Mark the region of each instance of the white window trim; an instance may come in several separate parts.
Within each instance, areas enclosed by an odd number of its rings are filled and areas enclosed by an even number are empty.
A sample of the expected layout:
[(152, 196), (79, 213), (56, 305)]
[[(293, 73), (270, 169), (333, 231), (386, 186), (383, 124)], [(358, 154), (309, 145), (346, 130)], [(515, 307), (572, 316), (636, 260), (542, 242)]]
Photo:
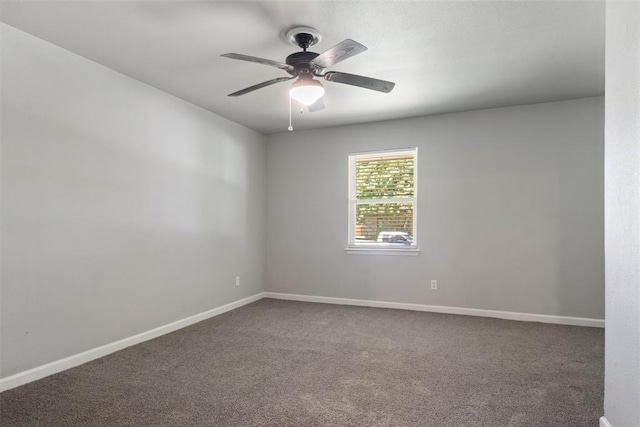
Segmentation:
[[(348, 199), (348, 213), (349, 215), (347, 237), (347, 246), (344, 251), (348, 254), (365, 255), (395, 255), (414, 256), (419, 254), (417, 221), (418, 213), (417, 199), (418, 191), (418, 147), (413, 148), (395, 149), (350, 154), (348, 160), (348, 174), (349, 178)], [(354, 210), (356, 205), (355, 192), (355, 163), (356, 159), (371, 158), (383, 156), (400, 155), (409, 155), (414, 156), (414, 197), (410, 198), (399, 198), (394, 200), (394, 202), (413, 202), (413, 230), (412, 234), (414, 239), (415, 245), (411, 246), (395, 247), (384, 244), (357, 244), (355, 241), (355, 214)], [(389, 199), (370, 199), (366, 203), (389, 202)]]

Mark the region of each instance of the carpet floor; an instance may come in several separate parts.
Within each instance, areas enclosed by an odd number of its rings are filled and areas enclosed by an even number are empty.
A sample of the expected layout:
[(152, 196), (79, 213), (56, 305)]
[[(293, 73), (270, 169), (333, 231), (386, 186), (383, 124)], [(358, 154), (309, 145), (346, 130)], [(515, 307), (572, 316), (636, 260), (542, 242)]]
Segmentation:
[(262, 299), (249, 305), (83, 365), (0, 394), (0, 425), (5, 426), (435, 426), (509, 426), (596, 427), (603, 412), (604, 329), (554, 325), (431, 313)]

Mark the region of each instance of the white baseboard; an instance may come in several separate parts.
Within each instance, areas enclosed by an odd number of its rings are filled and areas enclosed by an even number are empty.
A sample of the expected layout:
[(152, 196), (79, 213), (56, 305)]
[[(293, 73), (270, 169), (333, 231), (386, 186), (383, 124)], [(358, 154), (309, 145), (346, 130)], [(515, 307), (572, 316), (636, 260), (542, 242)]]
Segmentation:
[(602, 319), (583, 318), (525, 313), (468, 308), (405, 303), (326, 297), (281, 293), (265, 292), (265, 297), (277, 299), (310, 302), (372, 307), (409, 310), (485, 317), (513, 320), (580, 326), (597, 327), (603, 328), (606, 322)]
[(0, 379), (0, 392), (5, 391), (80, 365), (142, 342), (147, 341), (229, 311), (264, 298), (264, 292), (200, 313), (118, 341), (95, 348), (52, 362)]
[(613, 427), (611, 423), (610, 423), (604, 416), (600, 418), (600, 420), (599, 427)]

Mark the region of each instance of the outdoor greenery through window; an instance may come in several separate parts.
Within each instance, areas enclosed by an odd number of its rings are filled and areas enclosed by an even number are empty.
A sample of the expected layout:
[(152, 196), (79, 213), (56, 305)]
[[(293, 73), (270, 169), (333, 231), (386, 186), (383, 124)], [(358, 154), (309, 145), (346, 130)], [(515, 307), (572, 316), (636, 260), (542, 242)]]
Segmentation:
[(350, 178), (349, 187), (349, 247), (372, 248), (395, 249), (416, 247), (416, 201), (417, 149), (401, 150), (349, 155)]

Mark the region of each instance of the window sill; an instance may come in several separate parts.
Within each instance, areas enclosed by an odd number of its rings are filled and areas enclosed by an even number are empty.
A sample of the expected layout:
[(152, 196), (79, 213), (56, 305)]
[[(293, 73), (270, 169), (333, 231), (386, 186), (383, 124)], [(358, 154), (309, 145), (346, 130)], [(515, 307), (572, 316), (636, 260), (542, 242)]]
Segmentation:
[(418, 256), (420, 251), (418, 247), (412, 248), (369, 248), (347, 247), (345, 249), (345, 253), (355, 255), (379, 255), (406, 256)]

